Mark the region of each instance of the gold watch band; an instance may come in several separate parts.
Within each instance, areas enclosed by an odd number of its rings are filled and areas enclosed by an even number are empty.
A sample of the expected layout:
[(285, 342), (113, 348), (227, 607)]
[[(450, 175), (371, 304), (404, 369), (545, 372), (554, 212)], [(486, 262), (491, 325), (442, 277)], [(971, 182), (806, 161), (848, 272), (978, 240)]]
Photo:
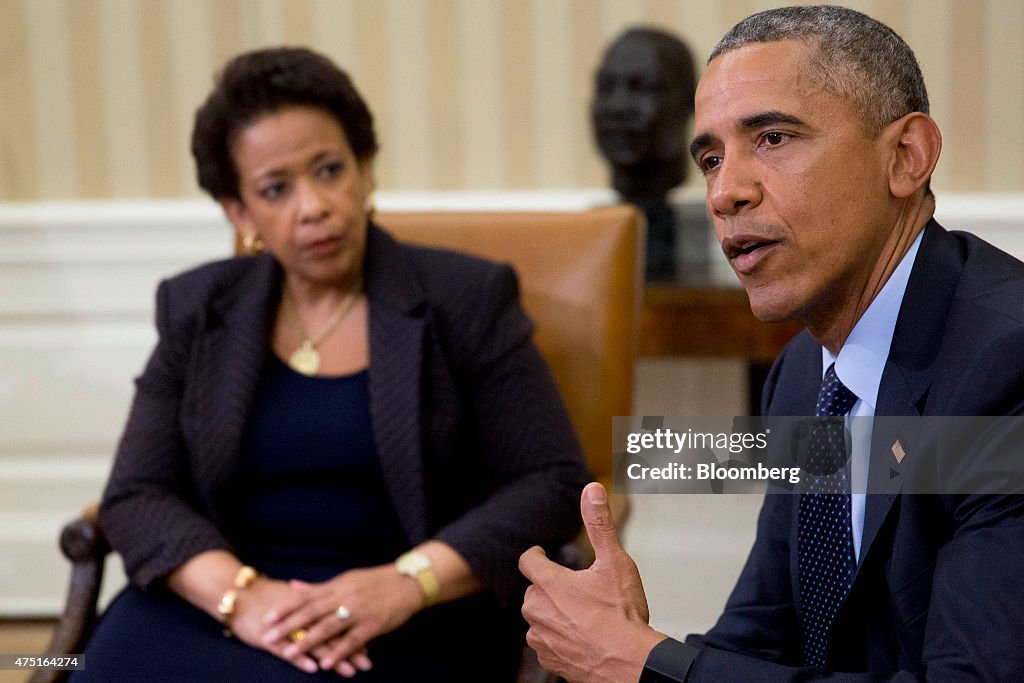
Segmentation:
[(396, 566), (399, 572), (416, 580), (420, 588), (424, 601), (424, 606), (428, 607), (437, 603), (440, 598), (440, 585), (430, 560), (425, 554), (419, 551), (412, 550), (401, 555), (396, 561)]

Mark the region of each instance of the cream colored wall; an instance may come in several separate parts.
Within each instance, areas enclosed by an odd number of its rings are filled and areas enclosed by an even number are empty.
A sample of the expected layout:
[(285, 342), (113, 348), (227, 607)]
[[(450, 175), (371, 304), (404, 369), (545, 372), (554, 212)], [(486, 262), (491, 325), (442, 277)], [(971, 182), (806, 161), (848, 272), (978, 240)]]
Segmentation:
[[(194, 196), (196, 192), (186, 144), (193, 111), (208, 89), (213, 71), (229, 56), (244, 49), (274, 43), (308, 44), (329, 54), (350, 71), (378, 117), (383, 149), (377, 169), (380, 186), (389, 190), (600, 187), (606, 183), (604, 166), (592, 148), (587, 112), (593, 70), (604, 45), (625, 26), (638, 22), (653, 23), (682, 33), (702, 60), (722, 32), (744, 15), (779, 3), (748, 0), (365, 0), (0, 0), (0, 200)], [(1024, 4), (1017, 0), (861, 0), (847, 3), (893, 25), (918, 52), (931, 92), (934, 114), (943, 130), (947, 147), (934, 185), (941, 190), (965, 192), (1024, 192)]]

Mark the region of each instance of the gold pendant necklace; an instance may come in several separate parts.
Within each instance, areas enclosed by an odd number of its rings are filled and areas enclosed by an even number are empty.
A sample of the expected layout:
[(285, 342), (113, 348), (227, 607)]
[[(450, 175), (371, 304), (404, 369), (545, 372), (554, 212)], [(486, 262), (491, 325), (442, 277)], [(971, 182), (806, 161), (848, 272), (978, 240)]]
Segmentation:
[(320, 365), (320, 356), (310, 340), (303, 340), (302, 346), (290, 355), (289, 360), (290, 367), (302, 374), (309, 376), (314, 376), (318, 372)]
[(321, 363), (320, 355), (316, 347), (336, 329), (351, 310), (361, 289), (361, 278), (353, 290), (349, 292), (343, 300), (323, 331), (314, 339), (310, 338), (302, 327), (296, 311), (292, 311), (288, 304), (295, 305), (289, 290), (285, 286), (284, 291), (285, 295), (283, 305), (286, 319), (294, 331), (302, 341), (301, 346), (289, 356), (288, 364), (293, 370), (307, 376), (315, 376), (319, 370)]

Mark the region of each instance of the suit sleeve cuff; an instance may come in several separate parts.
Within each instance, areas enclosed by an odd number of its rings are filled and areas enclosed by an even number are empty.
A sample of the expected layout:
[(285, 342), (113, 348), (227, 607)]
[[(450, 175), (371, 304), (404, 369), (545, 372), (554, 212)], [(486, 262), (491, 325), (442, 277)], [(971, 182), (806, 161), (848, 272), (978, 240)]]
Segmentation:
[(638, 683), (668, 683), (685, 681), (693, 662), (700, 650), (671, 638), (667, 638), (655, 646), (648, 655), (643, 672)]

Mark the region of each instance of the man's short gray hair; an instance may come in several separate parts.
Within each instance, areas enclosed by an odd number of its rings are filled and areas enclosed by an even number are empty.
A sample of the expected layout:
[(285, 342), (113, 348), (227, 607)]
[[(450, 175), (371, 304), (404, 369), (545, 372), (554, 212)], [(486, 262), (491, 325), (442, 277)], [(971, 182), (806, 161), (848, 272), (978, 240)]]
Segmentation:
[(826, 5), (771, 9), (755, 14), (736, 24), (718, 43), (708, 59), (709, 63), (719, 55), (753, 43), (795, 40), (806, 43), (814, 50), (812, 64), (820, 85), (829, 91), (854, 101), (868, 135), (874, 137), (888, 124), (911, 112), (929, 113), (929, 103), (922, 73), (913, 52), (903, 39), (885, 24), (852, 9)]

